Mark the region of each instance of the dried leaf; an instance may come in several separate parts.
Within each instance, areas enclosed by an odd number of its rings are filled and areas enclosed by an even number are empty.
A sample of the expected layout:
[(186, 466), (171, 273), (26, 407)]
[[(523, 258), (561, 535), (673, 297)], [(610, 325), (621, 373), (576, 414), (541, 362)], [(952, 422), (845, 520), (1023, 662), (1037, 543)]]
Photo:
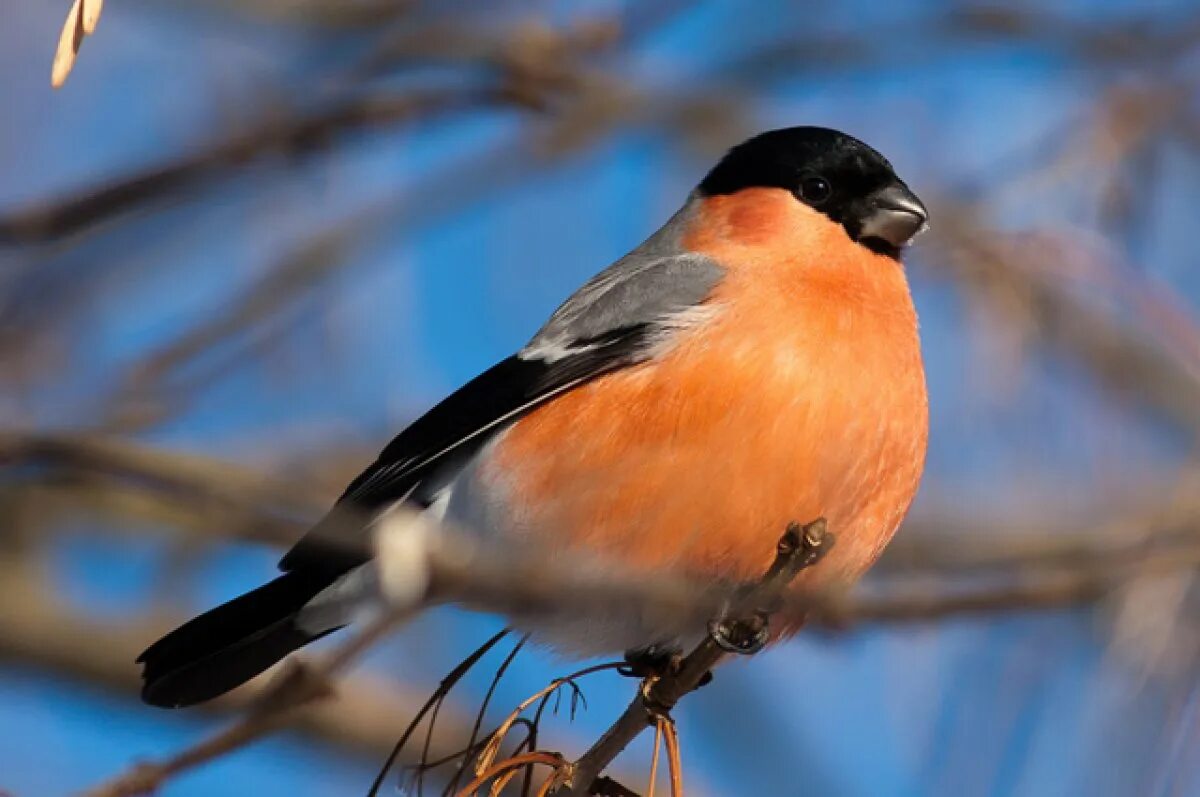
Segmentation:
[(83, 0), (74, 0), (63, 27), (53, 62), (51, 81), (52, 87), (56, 89), (61, 87), (65, 82), (73, 67), (80, 44), (85, 34), (84, 28), (81, 24), (81, 5)]
[(100, 17), (103, 7), (104, 0), (82, 0), (82, 28), (85, 35), (92, 35), (94, 32)]

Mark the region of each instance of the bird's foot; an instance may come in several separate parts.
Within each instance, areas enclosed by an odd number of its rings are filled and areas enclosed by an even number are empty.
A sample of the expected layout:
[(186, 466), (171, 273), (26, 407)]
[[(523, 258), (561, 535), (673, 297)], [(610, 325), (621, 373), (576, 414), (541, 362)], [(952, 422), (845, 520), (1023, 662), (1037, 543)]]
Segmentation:
[(753, 622), (726, 620), (714, 621), (709, 624), (709, 635), (717, 646), (724, 652), (741, 655), (753, 655), (762, 650), (769, 639), (767, 616), (761, 613)]
[(660, 677), (678, 673), (683, 661), (683, 651), (679, 646), (654, 644), (645, 647), (628, 650), (624, 655), (626, 665), (618, 670), (623, 676), (643, 679), (651, 677)]
[[(679, 646), (657, 644), (626, 651), (625, 656), (626, 666), (619, 668), (618, 672), (622, 675), (646, 680), (676, 675), (681, 671), (684, 660), (683, 650)], [(697, 688), (708, 684), (713, 678), (710, 670), (702, 676)]]

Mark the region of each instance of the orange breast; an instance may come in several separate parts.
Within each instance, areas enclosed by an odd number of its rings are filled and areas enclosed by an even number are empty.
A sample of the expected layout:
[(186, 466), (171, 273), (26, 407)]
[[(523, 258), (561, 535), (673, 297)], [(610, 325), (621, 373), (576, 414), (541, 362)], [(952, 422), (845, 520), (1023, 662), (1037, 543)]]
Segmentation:
[(681, 332), (664, 355), (648, 363), (602, 377), (534, 411), (500, 438), (480, 475), (501, 499), (510, 530), (552, 551), (587, 550), (624, 566), (648, 570), (671, 568), (693, 576), (750, 579), (760, 574), (773, 557), (775, 543), (789, 522), (826, 517), (837, 542), (826, 561), (803, 576), (808, 583), (853, 580), (873, 563), (896, 529), (915, 494), (923, 466), (927, 435), (927, 400), (914, 311), (901, 265), (850, 242), (841, 228), (778, 190), (757, 189), (704, 201), (684, 245), (714, 257), (729, 270), (712, 299), (712, 316)]

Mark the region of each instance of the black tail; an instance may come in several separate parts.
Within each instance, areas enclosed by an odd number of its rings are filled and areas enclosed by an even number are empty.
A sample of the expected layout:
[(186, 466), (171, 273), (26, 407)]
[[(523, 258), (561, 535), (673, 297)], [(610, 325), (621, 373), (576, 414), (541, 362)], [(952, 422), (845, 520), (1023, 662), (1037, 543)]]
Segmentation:
[(301, 608), (334, 580), (326, 573), (294, 571), (286, 573), (265, 585), (204, 613), (171, 632), (145, 650), (136, 661), (144, 665), (142, 699), (149, 704), (162, 707), (184, 707), (215, 698), (254, 677), (293, 651), (334, 629), (313, 634), (299, 629), (294, 621)]

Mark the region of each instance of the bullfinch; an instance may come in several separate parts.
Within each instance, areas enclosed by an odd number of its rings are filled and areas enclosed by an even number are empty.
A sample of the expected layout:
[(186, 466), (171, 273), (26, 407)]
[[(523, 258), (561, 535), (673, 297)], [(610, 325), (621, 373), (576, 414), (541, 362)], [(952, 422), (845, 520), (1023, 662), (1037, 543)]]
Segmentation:
[[(335, 520), (353, 509), (365, 524), (399, 506), (451, 521), (499, 545), (534, 545), (541, 555), (600, 562), (629, 574), (671, 573), (705, 583), (754, 581), (773, 559), (776, 541), (788, 525), (825, 518), (837, 544), (794, 583), (807, 589), (847, 585), (865, 573), (892, 537), (918, 489), (927, 444), (928, 406), (917, 319), (900, 256), (910, 240), (927, 225), (927, 210), (878, 152), (849, 135), (820, 127), (795, 127), (763, 133), (729, 150), (661, 229), (572, 294), (521, 350), (476, 377), (402, 431), (348, 487), (333, 510), (282, 557), (277, 579), (185, 623), (142, 653), (144, 701), (174, 708), (214, 698), (255, 676), (294, 650), (349, 623), (379, 577), (368, 548), (329, 545)], [(588, 655), (671, 646), (639, 617), (575, 616), (530, 621), (533, 637), (570, 654)]]

